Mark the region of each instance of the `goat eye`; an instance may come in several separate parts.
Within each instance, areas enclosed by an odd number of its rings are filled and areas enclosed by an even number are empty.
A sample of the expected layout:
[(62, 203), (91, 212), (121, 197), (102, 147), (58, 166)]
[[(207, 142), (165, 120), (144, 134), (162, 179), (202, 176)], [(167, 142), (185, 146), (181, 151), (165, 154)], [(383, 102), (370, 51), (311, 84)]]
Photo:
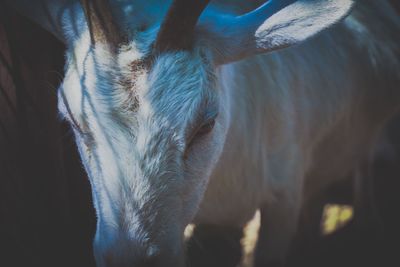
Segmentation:
[(215, 125), (215, 119), (211, 119), (213, 120), (210, 120), (206, 123), (201, 126), (197, 131), (195, 131), (189, 139), (188, 145), (187, 148), (190, 148), (195, 141), (196, 140), (201, 137), (211, 132)]
[(200, 127), (196, 134), (196, 136), (201, 136), (209, 133), (210, 132), (211, 132), (215, 125), (215, 119), (213, 119), (209, 121)]
[(185, 157), (187, 157), (188, 153), (189, 150), (190, 152), (190, 147), (192, 147), (193, 143), (199, 138), (206, 135), (212, 131), (215, 125), (215, 119), (213, 119), (204, 124), (193, 134), (191, 138), (188, 139), (190, 140), (188, 143), (187, 148), (185, 152)]

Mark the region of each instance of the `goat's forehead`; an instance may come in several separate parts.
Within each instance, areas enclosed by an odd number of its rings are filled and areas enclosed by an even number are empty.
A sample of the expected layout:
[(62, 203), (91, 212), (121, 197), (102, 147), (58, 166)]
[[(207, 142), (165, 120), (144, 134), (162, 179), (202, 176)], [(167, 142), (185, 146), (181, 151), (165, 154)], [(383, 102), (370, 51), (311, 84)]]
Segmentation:
[(181, 115), (190, 115), (190, 113), (209, 102), (215, 97), (214, 84), (214, 78), (211, 68), (200, 54), (189, 52), (177, 52), (163, 55), (157, 58), (149, 72), (146, 80), (147, 84), (142, 88), (138, 88), (138, 93), (144, 101), (148, 101), (156, 110), (155, 111), (161, 113), (169, 113), (172, 111), (178, 113), (184, 113)]
[[(90, 57), (112, 57), (111, 54), (100, 51), (88, 51), (85, 61), (81, 61), (82, 67), (70, 63), (64, 84), (64, 92), (68, 103), (73, 113), (84, 114), (88, 118), (88, 109), (93, 110), (94, 115), (110, 113), (114, 116), (119, 114), (125, 116), (119, 120), (127, 119), (126, 115), (133, 117), (139, 116), (148, 118), (156, 116), (173, 121), (186, 121), (188, 117), (193, 116), (202, 104), (209, 102), (214, 98), (213, 89), (213, 78), (211, 67), (201, 53), (192, 51), (167, 53), (154, 58), (150, 67), (146, 63), (143, 55), (133, 44), (121, 50), (119, 54), (112, 59), (90, 60)], [(96, 62), (101, 66), (95, 66)]]

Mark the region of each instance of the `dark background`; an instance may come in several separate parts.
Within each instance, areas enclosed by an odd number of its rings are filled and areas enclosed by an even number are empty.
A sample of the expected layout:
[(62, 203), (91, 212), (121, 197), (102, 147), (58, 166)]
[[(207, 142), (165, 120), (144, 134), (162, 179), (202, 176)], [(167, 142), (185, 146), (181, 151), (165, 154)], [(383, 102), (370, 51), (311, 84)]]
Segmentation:
[[(90, 186), (80, 162), (69, 126), (58, 118), (56, 90), (63, 76), (64, 55), (64, 47), (48, 33), (13, 12), (0, 2), (0, 267), (36, 266), (45, 267), (90, 267), (94, 266), (91, 243), (95, 229), (95, 216), (91, 201)], [(343, 203), (351, 203), (352, 197), (351, 183), (337, 184), (324, 194), (323, 202), (318, 204), (309, 226), (313, 232), (306, 238), (300, 238), (293, 249), (289, 262), (291, 266), (399, 266), (400, 244), (399, 194), (400, 176), (400, 127), (397, 119), (392, 121), (385, 133), (390, 145), (390, 152), (384, 149), (376, 156), (372, 170), (374, 181), (375, 199), (380, 220), (361, 227), (350, 224), (335, 234), (322, 238), (318, 236), (320, 211), (323, 204), (328, 202)]]
[(75, 147), (72, 134), (68, 126), (59, 119), (57, 109), (56, 89), (63, 76), (64, 54), (64, 47), (49, 34), (29, 21), (19, 16), (0, 2), (0, 216), (0, 267), (22, 266), (61, 267), (94, 266), (91, 251), (91, 244), (95, 226), (95, 217), (91, 202), (90, 186), (80, 163)]

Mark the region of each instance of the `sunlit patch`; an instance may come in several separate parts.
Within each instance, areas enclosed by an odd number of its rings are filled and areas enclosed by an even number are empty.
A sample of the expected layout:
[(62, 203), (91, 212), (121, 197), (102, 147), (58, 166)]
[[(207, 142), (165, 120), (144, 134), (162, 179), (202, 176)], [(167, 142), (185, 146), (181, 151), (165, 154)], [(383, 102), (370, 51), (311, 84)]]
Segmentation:
[(321, 231), (323, 235), (328, 235), (333, 233), (347, 224), (353, 217), (353, 207), (349, 205), (326, 204), (324, 208), (322, 216), (321, 227)]
[(248, 223), (244, 229), (244, 237), (241, 242), (242, 243), (244, 255), (243, 256), (241, 267), (249, 266), (253, 266), (252, 265), (254, 254), (253, 255), (258, 238), (258, 234), (260, 226), (260, 211), (258, 210), (255, 214), (252, 220)]
[(193, 233), (195, 226), (194, 224), (190, 224), (186, 226), (184, 233), (184, 239), (186, 240), (190, 239), (190, 238), (193, 234)]

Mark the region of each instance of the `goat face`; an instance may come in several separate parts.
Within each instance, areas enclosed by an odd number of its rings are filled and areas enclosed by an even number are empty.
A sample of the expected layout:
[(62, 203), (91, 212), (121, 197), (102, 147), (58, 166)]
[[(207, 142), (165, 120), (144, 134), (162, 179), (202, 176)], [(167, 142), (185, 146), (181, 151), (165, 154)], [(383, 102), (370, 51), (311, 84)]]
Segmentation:
[[(152, 259), (167, 256), (173, 259), (180, 259), (183, 229), (193, 218), (207, 184), (208, 178), (222, 150), (226, 131), (225, 115), (220, 108), (220, 100), (212, 65), (208, 55), (200, 50), (165, 53), (155, 58), (148, 65), (131, 46), (121, 51), (116, 58), (100, 45), (93, 48), (86, 45), (88, 40), (84, 40), (70, 51), (65, 80), (59, 92), (60, 110), (73, 126), (79, 151), (90, 178), (98, 220), (95, 242), (96, 255), (99, 266), (125, 266), (124, 262), (137, 266)], [(180, 266), (175, 262), (168, 266)]]
[[(283, 10), (281, 16), (272, 16), (271, 21), (264, 21), (287, 4), (292, 4), (292, 0), (279, 2), (270, 1), (258, 10), (237, 18), (218, 16), (214, 19), (206, 17), (198, 32), (204, 33), (195, 43), (194, 35), (197, 19), (209, 1), (195, 1), (195, 10), (184, 0), (175, 0), (155, 39), (148, 36), (148, 32), (142, 36), (138, 35), (130, 45), (122, 45), (111, 22), (104, 26), (104, 19), (99, 19), (93, 10), (107, 11), (103, 1), (82, 1), (88, 23), (88, 30), (72, 40), (69, 46), (65, 80), (59, 92), (59, 106), (61, 112), (73, 126), (77, 145), (92, 185), (93, 197), (98, 219), (95, 240), (95, 253), (98, 266), (103, 267), (118, 266), (183, 266), (182, 248), (183, 230), (195, 215), (211, 174), (221, 154), (229, 125), (229, 96), (217, 88), (216, 65), (240, 59), (246, 56), (285, 47), (310, 37), (343, 17), (351, 7), (351, 2), (346, 0), (314, 1), (320, 5), (315, 8), (306, 1), (301, 1)], [(298, 33), (298, 27), (304, 27), (303, 35)], [(186, 14), (176, 15), (189, 9), (193, 12)], [(95, 9), (89, 7), (97, 2), (100, 6)], [(146, 45), (147, 40), (156, 40), (152, 45)], [(176, 23), (177, 17), (186, 23)], [(231, 25), (242, 25), (235, 30)], [(180, 26), (171, 31), (171, 25)], [(302, 24), (296, 27), (294, 22)], [(110, 18), (108, 13), (103, 18)]]

